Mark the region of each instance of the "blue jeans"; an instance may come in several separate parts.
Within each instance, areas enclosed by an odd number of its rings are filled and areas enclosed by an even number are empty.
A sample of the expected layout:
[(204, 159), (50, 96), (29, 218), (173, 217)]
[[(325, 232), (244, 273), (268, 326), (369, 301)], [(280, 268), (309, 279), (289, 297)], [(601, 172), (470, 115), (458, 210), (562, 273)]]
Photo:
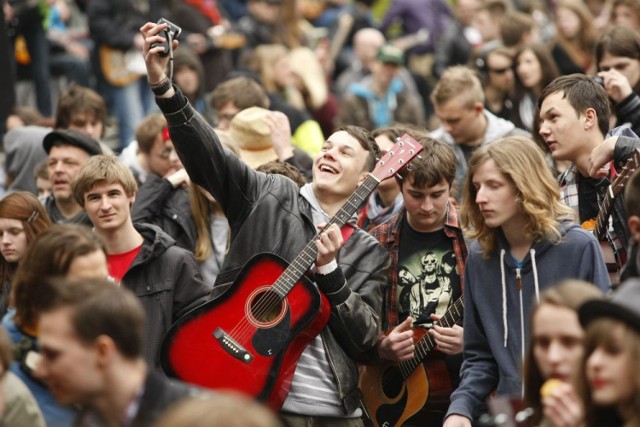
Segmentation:
[(111, 85), (103, 80), (104, 89), (103, 94), (109, 108), (110, 114), (117, 116), (120, 144), (120, 151), (124, 149), (135, 137), (135, 132), (136, 128), (143, 119), (148, 114), (154, 109), (155, 103), (154, 96), (145, 77), (143, 77), (138, 80), (126, 86), (119, 87)]

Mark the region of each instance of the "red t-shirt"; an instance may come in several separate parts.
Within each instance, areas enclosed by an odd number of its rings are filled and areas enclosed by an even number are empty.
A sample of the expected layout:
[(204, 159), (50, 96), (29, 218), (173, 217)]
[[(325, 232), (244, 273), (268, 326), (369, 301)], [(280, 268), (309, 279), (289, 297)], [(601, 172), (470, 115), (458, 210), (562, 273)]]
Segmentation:
[(129, 251), (124, 253), (118, 254), (111, 254), (107, 256), (108, 266), (110, 276), (114, 278), (119, 284), (123, 277), (130, 267), (134, 259), (135, 259), (142, 247), (141, 245)]

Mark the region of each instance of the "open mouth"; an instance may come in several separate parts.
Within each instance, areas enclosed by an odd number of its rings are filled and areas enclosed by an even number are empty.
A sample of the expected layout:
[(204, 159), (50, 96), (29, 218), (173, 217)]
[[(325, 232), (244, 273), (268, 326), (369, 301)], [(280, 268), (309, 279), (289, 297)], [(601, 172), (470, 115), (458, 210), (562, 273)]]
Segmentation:
[(319, 168), (320, 171), (333, 174), (337, 174), (338, 172), (336, 169), (330, 166), (326, 165), (321, 165)]

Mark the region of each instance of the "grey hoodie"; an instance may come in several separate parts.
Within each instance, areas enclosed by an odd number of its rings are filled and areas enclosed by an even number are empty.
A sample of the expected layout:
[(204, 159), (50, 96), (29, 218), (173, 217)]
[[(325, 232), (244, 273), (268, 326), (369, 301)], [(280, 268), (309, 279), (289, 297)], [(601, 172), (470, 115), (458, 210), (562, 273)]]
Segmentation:
[[(474, 419), (481, 415), (486, 398), (495, 390), (497, 395), (522, 395), (521, 364), (529, 338), (529, 326), (530, 312), (543, 290), (565, 279), (580, 279), (593, 283), (605, 292), (610, 286), (609, 278), (598, 242), (591, 234), (572, 222), (562, 222), (563, 239), (559, 244), (553, 244), (545, 240), (534, 243), (527, 255), (518, 266), (516, 261), (510, 254), (509, 248), (503, 234), (498, 231), (498, 245), (488, 258), (483, 258), (481, 246), (474, 241), (470, 248), (464, 276), (464, 360), (461, 370), (461, 384), (451, 397), (451, 403), (447, 415), (458, 414)], [(521, 291), (518, 290), (517, 275), (521, 277)]]

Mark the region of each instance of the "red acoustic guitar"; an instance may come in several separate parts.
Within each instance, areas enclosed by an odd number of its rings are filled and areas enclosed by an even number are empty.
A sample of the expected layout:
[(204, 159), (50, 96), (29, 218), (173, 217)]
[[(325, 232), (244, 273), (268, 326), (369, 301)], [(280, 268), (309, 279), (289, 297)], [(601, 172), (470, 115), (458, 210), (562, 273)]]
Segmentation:
[[(304, 275), (313, 264), (317, 257), (316, 236), (290, 264), (273, 254), (258, 254), (245, 265), (232, 286), (221, 296), (196, 308), (177, 321), (170, 329), (164, 339), (161, 352), (161, 362), (166, 373), (186, 382), (209, 388), (238, 390), (264, 402), (276, 411), (281, 407), (288, 393), (298, 359), (311, 340), (320, 333), (328, 321), (330, 312), (328, 300)], [(384, 157), (328, 224), (345, 225), (379, 182), (394, 175), (424, 148), (409, 136), (404, 134)]]
[[(395, 364), (391, 363), (376, 365), (361, 365), (360, 376), (360, 388), (362, 392), (364, 405), (375, 427), (388, 427), (401, 426), (406, 420), (414, 415), (429, 402), (447, 403), (452, 389), (451, 381), (443, 360), (433, 359), (427, 359), (435, 352), (431, 351), (436, 347), (435, 340), (428, 334), (424, 328), (414, 328), (415, 356), (411, 359)], [(463, 316), (463, 297), (459, 297), (438, 322), (441, 326), (451, 327)]]

